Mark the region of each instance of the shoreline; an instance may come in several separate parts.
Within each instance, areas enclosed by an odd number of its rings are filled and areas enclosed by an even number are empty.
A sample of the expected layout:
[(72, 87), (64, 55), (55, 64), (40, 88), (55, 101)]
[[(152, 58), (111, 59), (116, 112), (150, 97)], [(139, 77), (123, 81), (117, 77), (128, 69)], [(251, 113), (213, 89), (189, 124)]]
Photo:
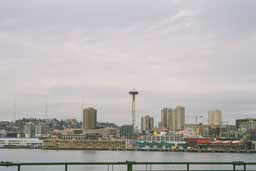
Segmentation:
[(155, 149), (116, 149), (98, 148), (41, 148), (23, 147), (0, 147), (0, 149), (24, 149), (39, 150), (37, 149), (44, 150), (55, 150), (66, 151), (70, 150), (79, 151), (129, 151), (154, 152), (172, 152), (189, 153), (256, 153), (256, 150), (173, 150)]

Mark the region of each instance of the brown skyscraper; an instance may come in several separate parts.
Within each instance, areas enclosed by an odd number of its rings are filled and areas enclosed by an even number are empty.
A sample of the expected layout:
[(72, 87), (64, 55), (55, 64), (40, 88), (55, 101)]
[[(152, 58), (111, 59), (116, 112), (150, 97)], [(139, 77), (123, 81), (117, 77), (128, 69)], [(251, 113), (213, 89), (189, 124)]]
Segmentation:
[(97, 110), (93, 108), (89, 107), (91, 108), (85, 108), (83, 111), (83, 129), (96, 129), (97, 115)]

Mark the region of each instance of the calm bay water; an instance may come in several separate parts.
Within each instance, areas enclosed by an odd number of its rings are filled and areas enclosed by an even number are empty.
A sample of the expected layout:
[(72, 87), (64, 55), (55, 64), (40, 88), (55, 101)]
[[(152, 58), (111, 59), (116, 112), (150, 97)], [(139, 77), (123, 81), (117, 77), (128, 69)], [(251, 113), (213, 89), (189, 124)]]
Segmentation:
[[(146, 162), (150, 161), (154, 162), (158, 161), (175, 162), (185, 162), (187, 161), (192, 162), (196, 162), (200, 161), (205, 162), (228, 162), (235, 161), (256, 162), (256, 154), (244, 153), (194, 153), (172, 152), (149, 152), (127, 151), (64, 151), (29, 149), (0, 149), (0, 161), (23, 162), (108, 162), (131, 161)], [(108, 167), (104, 166), (97, 167), (93, 166), (70, 166), (69, 171), (75, 171), (90, 170), (94, 171), (103, 170), (108, 171)], [(44, 170), (49, 170), (64, 171), (63, 166), (57, 166), (51, 167), (47, 166), (39, 167), (26, 166), (22, 170), (28, 171), (37, 170), (37, 171)], [(8, 167), (10, 168), (1, 167), (0, 171), (6, 170), (11, 171), (18, 170), (15, 168)], [(123, 166), (119, 167), (115, 166), (113, 170), (124, 170), (127, 168)], [(207, 166), (201, 167), (200, 165), (200, 169), (206, 168), (217, 169), (216, 166)], [(162, 169), (169, 166), (157, 166), (152, 169)], [(227, 166), (220, 166), (219, 168), (225, 169), (226, 168), (231, 168)], [(174, 168), (179, 168), (181, 169), (186, 167), (180, 166), (174, 166)], [(145, 166), (141, 166), (141, 167), (137, 169), (145, 169)], [(110, 171), (112, 171), (112, 167), (110, 167)]]

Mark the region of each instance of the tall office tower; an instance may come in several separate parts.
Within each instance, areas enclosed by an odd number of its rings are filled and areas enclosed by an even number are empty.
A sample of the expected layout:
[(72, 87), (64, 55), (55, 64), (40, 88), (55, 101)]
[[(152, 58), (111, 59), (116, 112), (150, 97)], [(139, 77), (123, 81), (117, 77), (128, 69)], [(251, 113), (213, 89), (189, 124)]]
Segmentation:
[(176, 124), (173, 126), (172, 127), (174, 131), (184, 130), (185, 124), (185, 108), (181, 106), (178, 106), (174, 109), (173, 114), (173, 118), (171, 118), (175, 121), (171, 122)]
[(163, 108), (161, 111), (161, 127), (164, 128), (168, 128), (168, 108)]
[(154, 126), (154, 121), (153, 117), (151, 117), (148, 115), (141, 117), (141, 131), (143, 131), (152, 130), (152, 129)]
[(222, 121), (222, 112), (220, 110), (216, 109), (217, 110), (208, 111), (208, 125), (212, 127), (217, 127), (221, 125)]
[(97, 115), (97, 110), (93, 108), (89, 107), (91, 108), (85, 108), (83, 111), (83, 129), (96, 129)]

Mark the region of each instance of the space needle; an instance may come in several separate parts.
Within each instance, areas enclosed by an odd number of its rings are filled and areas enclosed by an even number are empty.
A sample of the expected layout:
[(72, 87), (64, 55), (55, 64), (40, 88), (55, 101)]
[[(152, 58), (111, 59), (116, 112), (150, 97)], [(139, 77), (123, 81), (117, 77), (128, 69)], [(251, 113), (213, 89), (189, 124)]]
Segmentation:
[(136, 117), (135, 116), (135, 96), (139, 94), (139, 92), (134, 89), (130, 91), (129, 92), (129, 93), (132, 97), (132, 127), (135, 128)]

